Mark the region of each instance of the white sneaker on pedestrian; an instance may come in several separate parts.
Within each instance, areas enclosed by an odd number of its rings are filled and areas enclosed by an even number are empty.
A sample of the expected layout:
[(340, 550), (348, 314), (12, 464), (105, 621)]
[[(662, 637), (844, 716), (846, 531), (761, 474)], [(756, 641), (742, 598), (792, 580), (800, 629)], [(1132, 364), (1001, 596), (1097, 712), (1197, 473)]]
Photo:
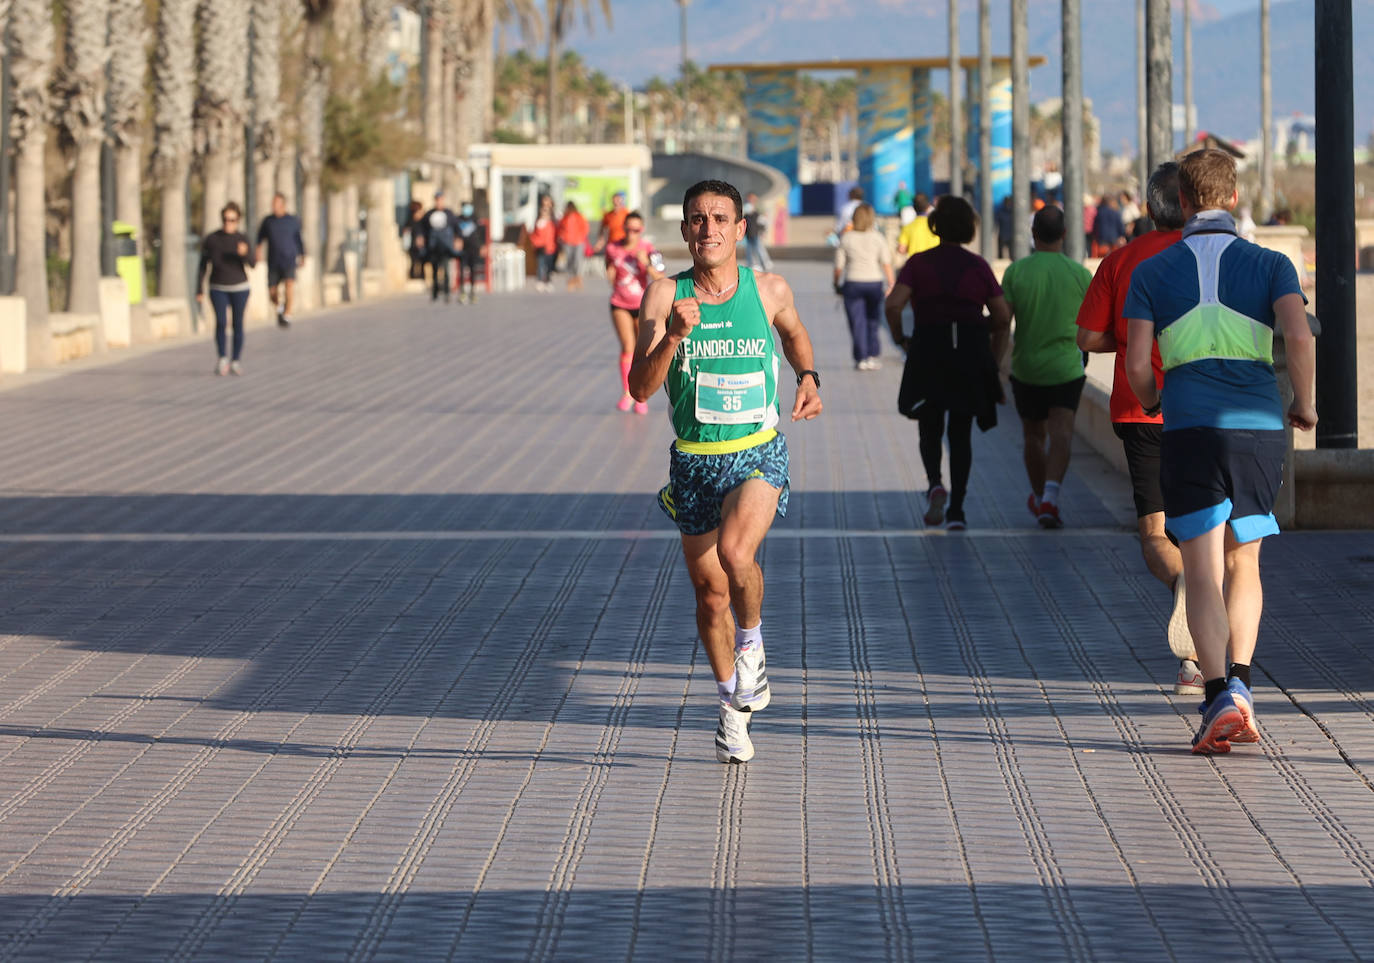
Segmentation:
[(1188, 626), (1186, 607), (1186, 591), (1184, 577), (1180, 574), (1175, 581), (1173, 590), (1174, 596), (1174, 603), (1167, 627), (1167, 639), (1171, 650), (1176, 657), (1182, 660), (1196, 660), (1197, 656), (1193, 640)]
[(767, 679), (763, 643), (760, 641), (743, 652), (737, 652), (735, 657), (736, 687), (731, 699), (731, 705), (739, 711), (748, 712), (760, 711), (768, 706), (771, 700), (769, 684)]
[(215, 371), (216, 376), (223, 376), (228, 374), (230, 369), (230, 363), (228, 357), (221, 357), (218, 361)]
[(229, 367), (230, 373), (235, 376), (240, 376), (243, 372), (241, 362), (234, 360)]
[(754, 748), (748, 732), (752, 714), (739, 711), (729, 704), (720, 703), (720, 719), (715, 737), (716, 757), (720, 763), (745, 763), (754, 757)]
[(1193, 660), (1185, 659), (1180, 661), (1177, 678), (1173, 690), (1175, 695), (1200, 695), (1205, 694), (1205, 681), (1198, 663)]

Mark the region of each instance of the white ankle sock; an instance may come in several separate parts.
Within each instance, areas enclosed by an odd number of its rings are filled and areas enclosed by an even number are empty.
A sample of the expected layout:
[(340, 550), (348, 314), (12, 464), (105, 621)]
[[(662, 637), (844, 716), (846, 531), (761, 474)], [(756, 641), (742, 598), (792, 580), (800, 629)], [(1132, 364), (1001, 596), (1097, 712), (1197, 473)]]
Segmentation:
[(1046, 481), (1044, 487), (1042, 502), (1051, 505), (1057, 505), (1057, 499), (1061, 486), (1061, 482), (1050, 481)]
[(735, 635), (735, 651), (740, 652), (751, 648), (756, 644), (761, 643), (761, 622), (757, 625), (748, 629), (737, 627)]
[(731, 702), (732, 696), (736, 689), (737, 679), (737, 673), (732, 673), (732, 676), (727, 680), (723, 681), (717, 680), (717, 684), (719, 700), (722, 704), (727, 704)]

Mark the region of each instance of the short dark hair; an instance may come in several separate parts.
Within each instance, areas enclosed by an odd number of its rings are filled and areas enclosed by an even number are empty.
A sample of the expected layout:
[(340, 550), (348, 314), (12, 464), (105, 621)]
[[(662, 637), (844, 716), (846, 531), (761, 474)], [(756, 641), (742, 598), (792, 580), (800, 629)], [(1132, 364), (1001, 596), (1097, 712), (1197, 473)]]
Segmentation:
[(915, 210), (919, 213), (926, 211), (930, 205), (930, 201), (928, 195), (923, 192), (916, 192), (913, 203)]
[(848, 199), (863, 201), (865, 196), (863, 189), (858, 186), (853, 186), (848, 193)]
[(943, 241), (949, 241), (960, 244), (966, 244), (972, 241), (976, 231), (978, 220), (969, 202), (961, 197), (947, 194), (938, 197), (933, 211), (929, 216), (929, 228)]
[(1053, 205), (1047, 205), (1036, 212), (1032, 220), (1032, 235), (1034, 239), (1046, 243), (1053, 243), (1063, 239), (1066, 233), (1064, 213), (1061, 209)]
[(1179, 199), (1179, 164), (1173, 161), (1167, 161), (1160, 164), (1151, 175), (1147, 183), (1146, 194), (1146, 207), (1150, 218), (1158, 229), (1167, 230), (1177, 230), (1182, 228), (1185, 222)]
[(628, 222), (631, 220), (636, 220), (643, 224), (645, 220), (642, 214), (637, 210), (632, 210), (627, 213), (622, 223), (623, 224)]
[(222, 220), (227, 213), (232, 213), (241, 220), (242, 218), (242, 211), (240, 207), (236, 202), (231, 200), (226, 203), (220, 212)]
[(683, 218), (685, 223), (687, 209), (695, 198), (705, 195), (712, 195), (726, 197), (732, 201), (735, 211), (735, 221), (740, 220), (743, 216), (743, 202), (738, 190), (726, 181), (712, 179), (698, 182), (687, 189), (684, 195), (683, 204)]

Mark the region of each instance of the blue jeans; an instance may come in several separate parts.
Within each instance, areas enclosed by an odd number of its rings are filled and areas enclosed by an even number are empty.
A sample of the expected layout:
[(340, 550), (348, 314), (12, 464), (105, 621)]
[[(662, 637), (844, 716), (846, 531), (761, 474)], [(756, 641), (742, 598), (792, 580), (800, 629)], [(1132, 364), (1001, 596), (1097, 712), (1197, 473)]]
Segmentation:
[(230, 311), (232, 308), (233, 338), (232, 360), (236, 361), (240, 359), (244, 341), (244, 314), (250, 291), (226, 291), (210, 289), (210, 298), (216, 317), (215, 339), (219, 357), (226, 357), (226, 328)]
[(853, 359), (857, 362), (876, 357), (881, 354), (880, 325), (883, 317), (884, 293), (884, 281), (860, 282), (846, 281), (842, 288), (843, 301), (852, 336)]

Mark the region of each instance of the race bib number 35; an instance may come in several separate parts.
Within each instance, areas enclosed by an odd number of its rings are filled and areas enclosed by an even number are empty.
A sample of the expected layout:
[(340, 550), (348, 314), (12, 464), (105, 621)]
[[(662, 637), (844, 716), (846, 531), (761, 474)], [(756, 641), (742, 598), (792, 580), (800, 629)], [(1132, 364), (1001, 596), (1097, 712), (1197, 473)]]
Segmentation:
[(730, 425), (759, 423), (765, 420), (767, 408), (765, 373), (761, 371), (733, 374), (719, 374), (699, 370), (696, 379), (696, 418), (700, 423)]

